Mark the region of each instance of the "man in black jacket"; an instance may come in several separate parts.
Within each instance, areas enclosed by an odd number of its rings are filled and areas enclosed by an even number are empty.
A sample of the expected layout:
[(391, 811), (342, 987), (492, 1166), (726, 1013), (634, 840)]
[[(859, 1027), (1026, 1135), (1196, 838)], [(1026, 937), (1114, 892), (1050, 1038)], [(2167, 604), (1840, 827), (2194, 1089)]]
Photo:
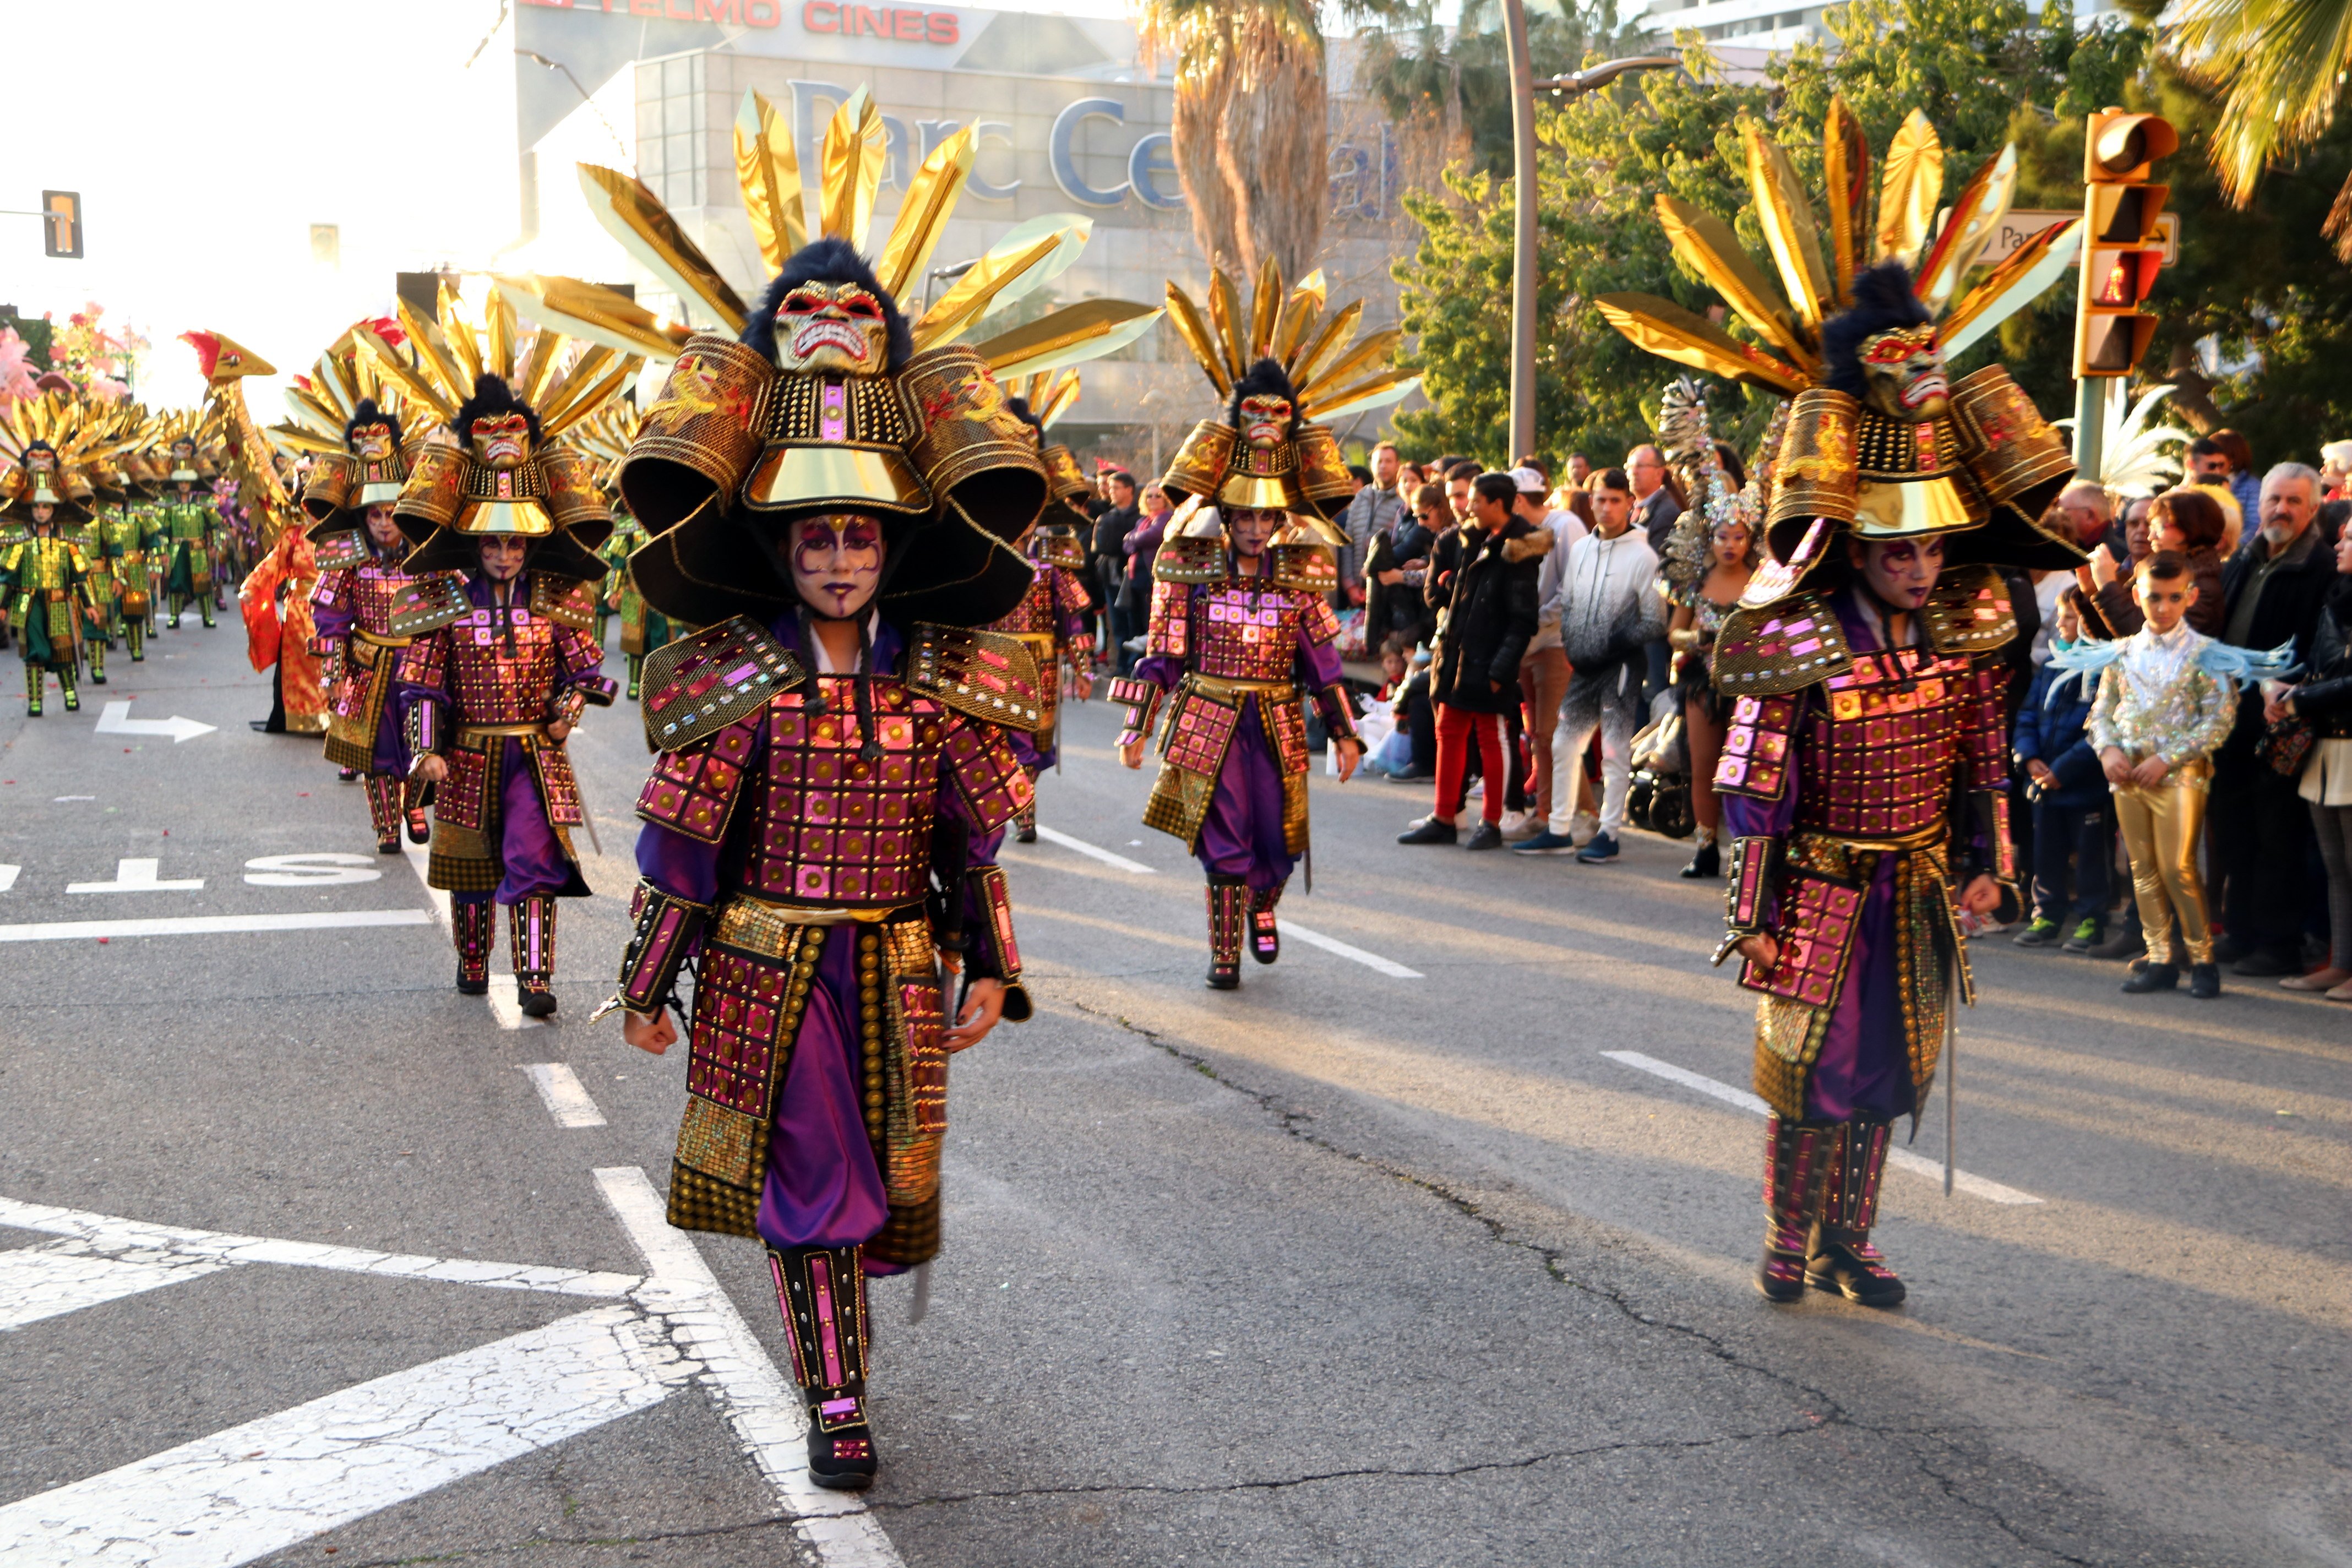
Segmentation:
[(1431, 687), (1437, 734), (1437, 777), (1433, 814), (1399, 838), (1404, 844), (1451, 844), (1457, 840), (1455, 819), (1463, 806), (1468, 746), (1475, 742), (1486, 783), (1482, 821), (1464, 847), (1474, 850), (1501, 848), (1506, 773), (1498, 717), (1519, 702), (1518, 668), (1538, 626), (1538, 579), (1543, 556), (1553, 545), (1552, 534), (1514, 515), (1517, 484), (1506, 473), (1480, 474), (1474, 483), (1470, 519), (1460, 532), (1456, 561), (1430, 595), (1446, 615)]
[(1095, 580), (1093, 585), (1106, 620), (1105, 656), (1116, 665), (1123, 642), (1141, 630), (1119, 602), (1126, 565), (1124, 540), (1139, 521), (1136, 484), (1131, 475), (1120, 469), (1107, 476), (1111, 506), (1094, 519), (1090, 554)]
[[(2225, 936), (2215, 955), (2242, 975), (2273, 976), (2299, 973), (2309, 886), (2310, 820), (2293, 777), (2278, 773), (2256, 750), (2265, 728), (2263, 694), (2256, 683), (2239, 692), (2237, 722), (2215, 759), (2208, 816), (2216, 873), (2224, 885)], [(2319, 508), (2319, 477), (2305, 465), (2290, 463), (2273, 468), (2261, 485), (2260, 528), (2224, 566), (2223, 584), (2227, 611), (2219, 640), (2252, 649), (2269, 649), (2292, 640), (2306, 651), (2311, 629), (2335, 579), (2335, 563), (2315, 522)]]

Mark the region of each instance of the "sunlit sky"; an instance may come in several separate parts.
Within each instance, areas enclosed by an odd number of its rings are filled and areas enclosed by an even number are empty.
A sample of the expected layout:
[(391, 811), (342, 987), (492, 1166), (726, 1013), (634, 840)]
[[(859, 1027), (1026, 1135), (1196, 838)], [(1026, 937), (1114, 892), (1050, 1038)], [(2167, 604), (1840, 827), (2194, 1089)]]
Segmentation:
[[(84, 260), (45, 258), (37, 217), (0, 216), (0, 304), (58, 320), (95, 300), (110, 322), (135, 327), (152, 340), (136, 390), (151, 406), (186, 405), (202, 395), (193, 352), (174, 340), (192, 327), (223, 331), (289, 373), (302, 369), (353, 319), (390, 309), (394, 272), (446, 264), (488, 268), (517, 237), (512, 40), (500, 0), (127, 0), (104, 5), (52, 0), (6, 7), (12, 125), (0, 142), (0, 207), (35, 209), (45, 188), (79, 191), (87, 220)], [(311, 225), (339, 226), (340, 267), (312, 260)], [(1071, 15), (1120, 16), (1122, 0), (1072, 0), (1045, 8)]]

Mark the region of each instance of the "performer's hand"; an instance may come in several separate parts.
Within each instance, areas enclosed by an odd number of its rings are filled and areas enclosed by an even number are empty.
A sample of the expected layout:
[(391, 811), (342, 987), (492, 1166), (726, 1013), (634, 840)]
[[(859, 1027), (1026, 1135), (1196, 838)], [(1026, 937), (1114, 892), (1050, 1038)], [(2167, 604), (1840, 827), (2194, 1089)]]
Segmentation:
[(1340, 748), (1338, 759), (1339, 776), (1342, 784), (1349, 781), (1360, 764), (1364, 749), (1360, 741), (1350, 738), (1343, 738), (1331, 742)]
[(1968, 883), (1960, 895), (1959, 905), (1965, 910), (1979, 914), (1990, 913), (1998, 908), (2000, 901), (2000, 890), (1996, 879), (1988, 874), (1979, 874)]
[(446, 780), (446, 763), (438, 754), (427, 753), (416, 760), (411, 771), (411, 777), (423, 783), (436, 784)]
[(1095, 683), (1090, 672), (1082, 669), (1074, 671), (1071, 681), (1071, 691), (1076, 700), (1083, 702), (1090, 698)]
[(567, 721), (557, 719), (549, 721), (545, 727), (548, 738), (551, 742), (562, 743), (572, 731), (572, 725)]
[(958, 1052), (977, 1043), (988, 1034), (1002, 1017), (1004, 1002), (1004, 986), (1001, 980), (982, 978), (971, 982), (961, 1017), (942, 1034), (942, 1042), (950, 1052)]
[(1139, 769), (1143, 760), (1145, 742), (1140, 738), (1121, 743), (1118, 749), (1121, 762), (1128, 769)]
[(2101, 753), (2103, 773), (2111, 784), (2125, 784), (2132, 783), (2132, 767), (2120, 748), (2107, 747)]
[(622, 1031), (625, 1042), (656, 1057), (661, 1055), (678, 1039), (677, 1031), (665, 1008), (650, 1016), (625, 1011)]
[(1769, 933), (1759, 932), (1744, 938), (1736, 949), (1743, 957), (1765, 970), (1776, 967), (1780, 951), (1776, 937)]
[(2131, 772), (2131, 782), (2143, 787), (2155, 787), (2162, 784), (2169, 771), (2169, 765), (2161, 755), (2152, 755), (2137, 765)]

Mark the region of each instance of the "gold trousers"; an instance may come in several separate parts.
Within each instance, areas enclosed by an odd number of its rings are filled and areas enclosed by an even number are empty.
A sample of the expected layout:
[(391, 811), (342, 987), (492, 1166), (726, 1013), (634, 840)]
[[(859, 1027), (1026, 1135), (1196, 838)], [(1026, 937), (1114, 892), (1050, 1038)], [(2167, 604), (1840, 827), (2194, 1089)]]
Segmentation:
[(2210, 764), (2200, 761), (2176, 767), (2160, 784), (2151, 788), (2132, 784), (2115, 785), (2112, 794), (2130, 862), (2136, 900), (2151, 963), (2175, 963), (2172, 932), (2177, 915), (2189, 963), (2211, 963), (2212, 947), (2205, 894), (2195, 859), (2206, 805)]

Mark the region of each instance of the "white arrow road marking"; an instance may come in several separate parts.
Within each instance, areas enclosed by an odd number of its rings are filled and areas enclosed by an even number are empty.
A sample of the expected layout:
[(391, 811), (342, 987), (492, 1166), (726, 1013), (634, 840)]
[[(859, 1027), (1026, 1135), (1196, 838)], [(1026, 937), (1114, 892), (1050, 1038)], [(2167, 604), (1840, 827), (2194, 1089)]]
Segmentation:
[(391, 910), (47, 922), (0, 925), (0, 942), (218, 934), (363, 927), (431, 924), (432, 915), (425, 910)]
[(784, 1381), (687, 1235), (667, 1224), (663, 1200), (637, 1167), (611, 1167), (594, 1171), (603, 1195), (647, 1262), (650, 1277), (634, 1298), (665, 1323), (678, 1348), (702, 1364), (699, 1379), (740, 1445), (794, 1518), (793, 1526), (828, 1568), (904, 1568), (893, 1544), (856, 1496), (817, 1487), (807, 1470), (805, 1407), (797, 1388)]
[(0, 893), (4, 893), (13, 889), (21, 869), (19, 866), (12, 864), (0, 864)]
[(1156, 874), (1155, 868), (1113, 852), (1041, 824), (1036, 830), (1040, 839), (1072, 850), (1122, 870), (1141, 874)]
[(1277, 917), (1277, 930), (1283, 937), (1295, 940), (1360, 963), (1389, 976), (1403, 979), (1425, 978), (1421, 973), (1381, 956)]
[(332, 851), (258, 857), (245, 863), (244, 881), (249, 885), (280, 887), (320, 887), (365, 883), (380, 879), (383, 874), (375, 866), (376, 858)]
[(34, 1322), (216, 1271), (228, 1266), (220, 1260), (163, 1255), (138, 1258), (103, 1256), (83, 1240), (69, 1238), (47, 1245), (0, 1252), (0, 1331), (18, 1329)]
[(554, 1062), (525, 1065), (521, 1069), (529, 1074), (542, 1100), (558, 1125), (569, 1129), (607, 1125), (604, 1116), (567, 1063)]
[[(1759, 1096), (1690, 1070), (1635, 1051), (1602, 1051), (1603, 1057), (1682, 1085), (1759, 1115), (1768, 1115), (1770, 1108)], [(1955, 1188), (1994, 1203), (2008, 1205), (2039, 1205), (2044, 1199), (1963, 1171), (1954, 1173)], [(1941, 1183), (1944, 1174), (1941, 1163), (1906, 1149), (1889, 1147), (1888, 1163)]]
[(110, 882), (79, 882), (68, 884), (67, 892), (70, 894), (100, 894), (199, 890), (205, 885), (202, 879), (170, 880), (158, 880), (159, 858), (119, 858), (116, 879)]
[(533, 1331), (366, 1383), (0, 1509), (0, 1559), (17, 1568), (120, 1563), (152, 1568), (229, 1568), (655, 1405), (687, 1381), (692, 1370), (631, 1307), (616, 1304), (582, 1312)]
[[(619, 1298), (636, 1289), (642, 1281), (635, 1276), (471, 1259), (391, 1254), (360, 1248), (168, 1226), (0, 1197), (0, 1226), (68, 1237), (81, 1245), (85, 1254), (152, 1268), (206, 1263), (234, 1266), (268, 1264), (594, 1298)], [(9, 1305), (5, 1285), (0, 1286), (0, 1311)], [(21, 1253), (0, 1253), (1, 1261)]]
[(163, 721), (133, 720), (129, 717), (131, 705), (130, 700), (107, 701), (95, 726), (97, 733), (143, 736), (169, 736), (175, 745), (198, 735), (215, 731), (216, 727), (176, 715)]

